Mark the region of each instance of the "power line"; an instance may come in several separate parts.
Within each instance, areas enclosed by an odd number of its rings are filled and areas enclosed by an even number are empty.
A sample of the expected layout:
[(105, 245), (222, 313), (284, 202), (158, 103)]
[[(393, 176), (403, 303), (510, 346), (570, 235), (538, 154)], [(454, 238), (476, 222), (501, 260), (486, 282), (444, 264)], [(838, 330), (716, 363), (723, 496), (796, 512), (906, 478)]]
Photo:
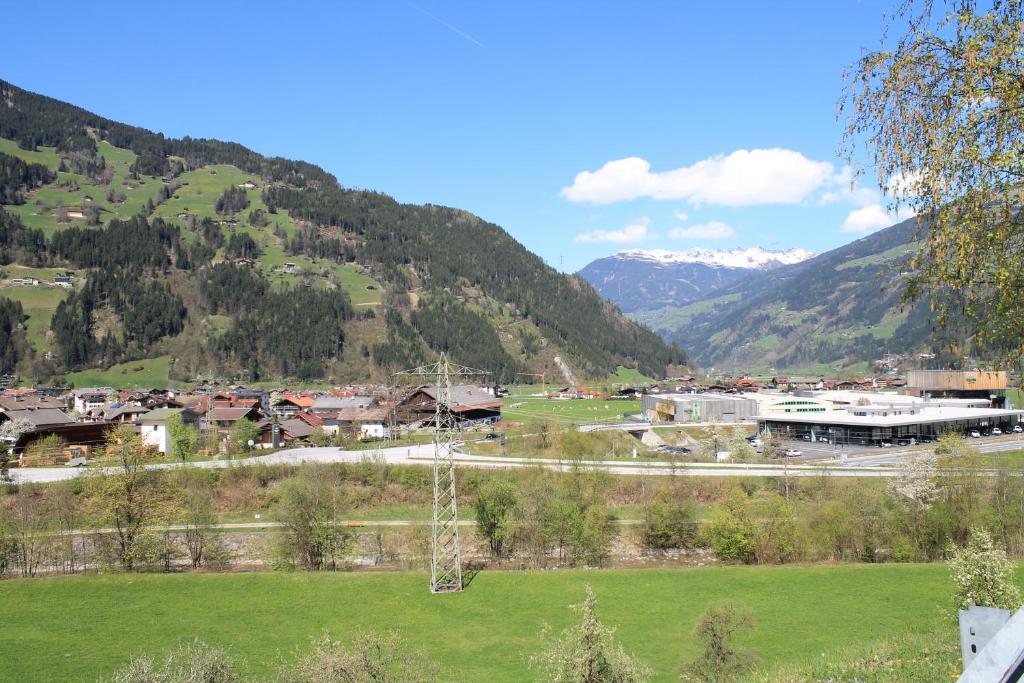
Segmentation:
[(452, 410), (452, 376), (461, 377), (486, 375), (490, 373), (449, 362), (446, 353), (441, 352), (438, 362), (398, 373), (401, 376), (429, 377), (435, 384), (434, 448), (431, 579), (430, 586), (431, 593), (457, 592), (462, 590), (461, 555), (458, 530), (456, 486), (453, 450), (461, 427)]

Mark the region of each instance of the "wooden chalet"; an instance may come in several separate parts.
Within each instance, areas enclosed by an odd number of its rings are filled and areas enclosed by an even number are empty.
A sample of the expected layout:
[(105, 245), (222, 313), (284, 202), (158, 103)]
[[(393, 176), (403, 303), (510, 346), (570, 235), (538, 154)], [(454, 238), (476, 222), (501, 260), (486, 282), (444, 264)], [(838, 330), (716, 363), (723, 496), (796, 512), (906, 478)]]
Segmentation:
[[(457, 420), (461, 422), (471, 422), (486, 423), (501, 420), (501, 399), (479, 387), (471, 385), (452, 386), (452, 403), (450, 407)], [(396, 408), (396, 421), (400, 423), (409, 423), (432, 419), (436, 411), (437, 388), (433, 385), (421, 385), (399, 402)]]

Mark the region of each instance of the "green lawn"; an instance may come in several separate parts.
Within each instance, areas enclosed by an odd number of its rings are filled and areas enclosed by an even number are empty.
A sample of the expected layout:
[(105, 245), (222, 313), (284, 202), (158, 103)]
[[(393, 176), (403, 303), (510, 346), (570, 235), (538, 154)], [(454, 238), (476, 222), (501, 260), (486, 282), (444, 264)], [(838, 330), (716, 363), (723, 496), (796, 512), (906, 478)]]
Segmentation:
[(865, 646), (899, 634), (941, 631), (944, 638), (957, 639), (951, 616), (949, 571), (943, 565), (842, 565), (803, 567), (735, 567), (682, 570), (613, 570), (504, 573), (482, 571), (463, 594), (429, 595), (426, 576), (422, 573), (117, 575), (0, 581), (0, 639), (6, 645), (0, 663), (0, 679), (14, 681), (93, 680), (110, 672), (134, 654), (157, 654), (196, 637), (228, 648), (244, 661), (248, 675), (266, 679), (276, 665), (325, 630), (342, 639), (356, 629), (397, 630), (448, 668), (444, 680), (518, 682), (530, 678), (524, 658), (538, 649), (540, 627), (545, 622), (560, 630), (576, 618), (569, 605), (580, 602), (588, 582), (597, 594), (599, 616), (616, 631), (626, 648), (655, 669), (658, 681), (676, 681), (679, 659), (696, 651), (689, 633), (708, 602), (731, 599), (753, 611), (757, 629), (742, 643), (757, 652), (768, 668), (804, 665), (834, 651)]
[(170, 356), (161, 356), (156, 358), (133, 361), (113, 366), (106, 370), (99, 369), (87, 370), (68, 374), (65, 379), (76, 387), (99, 386), (109, 386), (115, 388), (165, 388), (169, 386)]
[(510, 396), (502, 400), (502, 419), (513, 421), (545, 421), (577, 424), (620, 419), (627, 413), (635, 413), (640, 411), (640, 402), (636, 400), (598, 400), (594, 399), (564, 400)]

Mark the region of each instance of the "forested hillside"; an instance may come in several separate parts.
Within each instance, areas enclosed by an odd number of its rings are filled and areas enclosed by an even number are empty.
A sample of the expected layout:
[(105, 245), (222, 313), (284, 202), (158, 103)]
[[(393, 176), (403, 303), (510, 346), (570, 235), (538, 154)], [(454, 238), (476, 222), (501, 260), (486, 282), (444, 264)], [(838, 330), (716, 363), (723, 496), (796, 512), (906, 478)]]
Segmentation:
[(888, 353), (942, 350), (942, 344), (934, 335), (927, 301), (911, 305), (901, 303), (902, 277), (915, 246), (915, 221), (911, 219), (806, 261), (755, 274), (690, 305), (636, 313), (634, 317), (691, 350), (695, 363), (704, 366), (756, 368), (803, 368), (825, 365), (840, 367), (877, 359)]
[(186, 138), (178, 140), (114, 121), (0, 81), (0, 258), (0, 372), (43, 381), (86, 368), (166, 360), (176, 380), (204, 377), (354, 381), (377, 378), (444, 350), (463, 363), (492, 370), (499, 381), (514, 381), (520, 372), (555, 371), (558, 354), (584, 376), (604, 377), (624, 365), (656, 377), (687, 360), (681, 350), (621, 315), (580, 278), (558, 274), (499, 227), (458, 209), (403, 204), (382, 193), (344, 189), (332, 175), (309, 163), (266, 157), (233, 142)]

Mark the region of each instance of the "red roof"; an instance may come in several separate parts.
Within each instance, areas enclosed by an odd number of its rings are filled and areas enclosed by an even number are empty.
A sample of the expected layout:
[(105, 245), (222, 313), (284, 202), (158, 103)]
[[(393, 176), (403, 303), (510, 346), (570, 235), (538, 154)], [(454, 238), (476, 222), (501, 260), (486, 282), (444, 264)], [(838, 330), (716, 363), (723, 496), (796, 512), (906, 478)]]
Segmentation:
[(311, 426), (316, 427), (322, 427), (324, 423), (323, 419), (319, 416), (313, 413), (305, 411), (303, 411), (296, 414), (294, 418), (302, 420)]
[(311, 396), (298, 394), (284, 393), (281, 398), (290, 402), (302, 408), (308, 408), (312, 406), (315, 401), (315, 397)]

